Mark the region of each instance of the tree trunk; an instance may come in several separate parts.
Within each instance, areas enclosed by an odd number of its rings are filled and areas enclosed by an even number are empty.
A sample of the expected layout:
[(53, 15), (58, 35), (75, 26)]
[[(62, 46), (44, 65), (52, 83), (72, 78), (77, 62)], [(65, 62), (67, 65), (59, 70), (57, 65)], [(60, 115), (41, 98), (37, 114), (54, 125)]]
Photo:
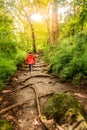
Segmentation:
[(52, 0), (52, 43), (56, 43), (58, 38), (58, 4), (59, 3), (55, 2), (55, 0)]
[(50, 33), (49, 20), (47, 22), (47, 27), (48, 35), (47, 44), (49, 44), (50, 46), (51, 42), (51, 38)]
[[(73, 12), (74, 12), (73, 16), (73, 20), (75, 20), (75, 19), (76, 15), (75, 17), (76, 13), (75, 4), (75, 0), (73, 0)], [(75, 33), (75, 23), (73, 26), (72, 35), (76, 34)]]
[(30, 20), (28, 20), (30, 25), (32, 34), (33, 46), (33, 52), (36, 53), (36, 50), (35, 39), (34, 29), (32, 23), (31, 24)]
[(29, 17), (26, 12), (23, 5), (22, 0), (20, 0), (22, 6), (24, 10), (25, 15), (30, 25), (32, 35), (33, 47), (33, 52), (36, 53), (36, 49), (35, 40), (35, 36), (34, 29)]
[(50, 5), (49, 3), (47, 15), (47, 20), (46, 21), (47, 25), (48, 37), (47, 42), (50, 46), (51, 42), (51, 37), (50, 26), (50, 22), (49, 15)]

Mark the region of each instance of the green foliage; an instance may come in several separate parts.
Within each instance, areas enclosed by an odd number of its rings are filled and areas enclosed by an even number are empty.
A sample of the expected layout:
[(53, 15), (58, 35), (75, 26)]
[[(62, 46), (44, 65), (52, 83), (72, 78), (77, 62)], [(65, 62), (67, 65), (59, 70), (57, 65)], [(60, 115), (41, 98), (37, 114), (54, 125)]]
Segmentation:
[(56, 46), (56, 48), (53, 48), (52, 52), (51, 49), (48, 53), (50, 52), (51, 54), (52, 55), (46, 54), (47, 56), (48, 57), (44, 56), (50, 60), (47, 61), (49, 61), (51, 69), (52, 69), (52, 73), (57, 76), (61, 78), (59, 79), (63, 82), (68, 81), (66, 80), (71, 81), (74, 83), (78, 83), (80, 80), (81, 79), (87, 78), (87, 33), (86, 32), (82, 32), (78, 33), (74, 38), (69, 39), (69, 38), (62, 41), (60, 45)]
[(4, 84), (3, 83), (8, 81), (13, 75), (16, 69), (16, 66), (20, 64), (25, 61), (26, 54), (27, 53), (18, 49), (17, 54), (16, 52), (14, 56), (14, 53), (9, 52), (12, 54), (8, 56), (8, 53), (4, 53), (4, 51), (1, 55), (0, 53), (0, 88), (1, 90), (4, 86)]
[(0, 130), (13, 130), (13, 127), (12, 126), (8, 121), (4, 120), (0, 120)]
[(8, 58), (2, 58), (4, 57), (0, 58), (0, 78), (4, 80), (5, 81), (7, 81), (13, 74), (16, 69), (15, 64), (14, 66), (14, 61)]
[(8, 81), (13, 75), (16, 69), (16, 66), (20, 64), (25, 61), (26, 53), (26, 52), (19, 49), (18, 49), (14, 55), (14, 53), (9, 51), (10, 54), (11, 52), (11, 55), (8, 55), (8, 53), (4, 53), (4, 51), (1, 55), (0, 53), (0, 89), (3, 88), (4, 84), (3, 83)]
[(47, 33), (46, 24), (41, 22), (41, 24), (39, 21), (39, 24), (34, 22), (33, 21), (34, 27), (34, 29), (36, 41), (36, 47), (38, 51), (42, 50), (47, 47)]
[(76, 120), (78, 115), (78, 113), (82, 114), (85, 119), (85, 116), (82, 108), (78, 101), (69, 93), (56, 93), (58, 94), (54, 94), (45, 104), (44, 109), (45, 113), (48, 118), (53, 118), (58, 122), (60, 123), (64, 123), (68, 120), (66, 119), (71, 116), (73, 119), (74, 120)]
[[(50, 62), (49, 68), (50, 67), (52, 67), (52, 73), (60, 77), (61, 81), (72, 80), (74, 83), (79, 82), (80, 79), (85, 77), (86, 80), (87, 70), (87, 33), (85, 32), (77, 33), (84, 29), (85, 31), (87, 27), (87, 4), (86, 0), (82, 1), (82, 0), (71, 1), (70, 3), (69, 8), (70, 6), (71, 10), (68, 14), (66, 11), (67, 15), (65, 19), (63, 24), (60, 23), (59, 33), (60, 35), (58, 36), (59, 38), (70, 37), (62, 41), (60, 45), (56, 46), (47, 47), (48, 33), (49, 30), (50, 32), (50, 36), (52, 33), (51, 22), (52, 22), (50, 18), (46, 17), (50, 14), (50, 0), (41, 0), (38, 4), (38, 2), (39, 1), (35, 0), (31, 2), (27, 0), (23, 0), (23, 6), (28, 9), (29, 16), (35, 12), (35, 5), (37, 8), (37, 4), (41, 7), (37, 12), (41, 9), (41, 10), (40, 14), (42, 11), (45, 18), (42, 23), (38, 22), (34, 22), (31, 18), (33, 33), (34, 31), (35, 37), (36, 47), (38, 51), (47, 48), (45, 51), (45, 56), (48, 62)], [(0, 3), (0, 55), (1, 63), (0, 68), (1, 78), (0, 85), (1, 83), (0, 89), (2, 85), (3, 87), (3, 82), (5, 82), (1, 80), (8, 80), (12, 75), (16, 68), (16, 65), (21, 64), (25, 59), (26, 53), (23, 51), (28, 51), (33, 49), (31, 29), (29, 22), (29, 21), (26, 20), (26, 18), (23, 19), (25, 13), (20, 2), (17, 5), (16, 1), (4, 1), (2, 0)], [(63, 3), (65, 6), (67, 2), (64, 0), (55, 0), (55, 3), (59, 3), (59, 7), (63, 6)], [(72, 38), (75, 34), (76, 36), (77, 37), (73, 38)], [(49, 24), (49, 29), (48, 31), (47, 28)], [(71, 4), (73, 1), (75, 3)]]
[(23, 61), (24, 63), (27, 53), (25, 51), (18, 49), (17, 54), (15, 57), (15, 64), (18, 65), (20, 65)]
[(0, 43), (0, 53), (3, 54), (1, 53), (6, 54), (6, 58), (7, 57), (13, 58), (16, 53), (16, 43), (10, 39), (6, 39), (1, 42)]
[(4, 84), (1, 78), (0, 81), (0, 89), (1, 91), (4, 87)]
[(15, 41), (15, 36), (13, 32), (13, 21), (11, 16), (9, 12), (9, 10), (8, 12), (6, 6), (4, 2), (1, 3), (0, 4), (0, 26), (1, 24), (0, 29), (0, 38), (1, 36), (0, 41), (0, 90), (4, 87), (4, 83), (8, 81), (14, 73), (16, 69), (16, 66), (25, 60), (26, 53), (23, 50), (22, 52), (23, 46), (21, 50), (18, 48), (20, 47)]

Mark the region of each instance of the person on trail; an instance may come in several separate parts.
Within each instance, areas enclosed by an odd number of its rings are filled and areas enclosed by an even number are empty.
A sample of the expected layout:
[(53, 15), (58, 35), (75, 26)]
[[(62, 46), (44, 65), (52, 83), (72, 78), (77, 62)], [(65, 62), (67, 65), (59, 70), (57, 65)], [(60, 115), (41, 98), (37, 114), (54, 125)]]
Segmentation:
[(26, 60), (26, 61), (29, 66), (29, 71), (31, 72), (33, 65), (34, 63), (35, 65), (35, 58), (34, 54), (32, 54), (31, 52), (27, 55)]

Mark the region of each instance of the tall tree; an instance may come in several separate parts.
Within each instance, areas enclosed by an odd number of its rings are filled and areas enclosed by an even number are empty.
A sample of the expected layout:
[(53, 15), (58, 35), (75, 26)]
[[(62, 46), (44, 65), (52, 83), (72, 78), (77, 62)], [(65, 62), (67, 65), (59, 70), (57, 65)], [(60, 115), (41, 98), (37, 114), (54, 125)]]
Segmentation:
[[(12, 10), (13, 15), (12, 13), (13, 17), (15, 13), (16, 19), (17, 20), (19, 21), (16, 21), (20, 23), (17, 25), (17, 24), (15, 25), (19, 26), (18, 29), (20, 29), (20, 32), (19, 31), (21, 37), (23, 32), (23, 30), (21, 30), (21, 28), (19, 25), (21, 24), (23, 25), (23, 28), (22, 29), (27, 29), (25, 27), (25, 23), (29, 22), (27, 23), (29, 24), (31, 31), (31, 38), (29, 39), (33, 38), (32, 39), (31, 43), (32, 41), (32, 47), (34, 52), (36, 53), (36, 49), (35, 38), (35, 34), (33, 25), (31, 20), (30, 17), (33, 11), (33, 8), (31, 8), (30, 1), (26, 0), (27, 1), (21, 0), (16, 0), (13, 2), (15, 3), (11, 5), (13, 6), (9, 5), (12, 7), (9, 7), (13, 9)], [(10, 1), (7, 1), (8, 5)], [(26, 40), (27, 43), (28, 39), (28, 37)], [(27, 31), (25, 30), (24, 30), (25, 32)], [(27, 34), (29, 34), (28, 31)], [(22, 37), (20, 38), (24, 39)]]
[(32, 14), (27, 14), (27, 13), (23, 4), (22, 0), (20, 0), (21, 4), (25, 14), (25, 16), (27, 19), (29, 23), (31, 30), (31, 35), (32, 33), (31, 37), (32, 36), (33, 45), (33, 49), (34, 53), (36, 53), (36, 49), (35, 38), (34, 28), (29, 16)]
[(52, 0), (52, 42), (55, 43), (56, 43), (56, 42), (58, 38), (58, 4), (57, 0)]

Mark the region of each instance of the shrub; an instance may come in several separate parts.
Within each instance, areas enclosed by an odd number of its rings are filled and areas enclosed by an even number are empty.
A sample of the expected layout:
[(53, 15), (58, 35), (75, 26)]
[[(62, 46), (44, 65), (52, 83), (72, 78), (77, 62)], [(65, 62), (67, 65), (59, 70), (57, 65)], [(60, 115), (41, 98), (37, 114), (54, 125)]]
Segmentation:
[(20, 50), (17, 52), (16, 50), (17, 53), (14, 54), (13, 52), (12, 55), (8, 57), (6, 54), (7, 53), (2, 52), (4, 53), (0, 53), (0, 88), (1, 90), (4, 86), (4, 83), (8, 81), (13, 75), (16, 69), (16, 67), (17, 65), (22, 63), (25, 59), (26, 52)]
[(48, 53), (47, 56), (49, 60), (48, 60), (50, 64), (50, 68), (48, 69), (52, 70), (51, 72), (55, 75), (59, 77), (62, 82), (64, 82), (68, 80), (68, 81), (72, 81), (73, 83), (78, 82), (79, 82), (81, 78), (86, 79), (87, 77), (87, 33), (85, 32), (81, 32), (79, 33), (74, 37), (69, 40), (69, 38), (61, 41), (61, 43), (55, 47), (54, 47), (47, 52), (49, 53), (50, 51), (50, 56)]
[(25, 61), (26, 57), (26, 52), (19, 49), (17, 52), (17, 55), (15, 57), (15, 61), (14, 61), (16, 65), (20, 65), (21, 63)]
[(45, 103), (44, 110), (47, 117), (48, 118), (53, 118), (59, 123), (63, 123), (67, 122), (68, 117), (70, 117), (69, 119), (73, 118), (73, 120), (77, 120), (78, 119), (77, 116), (78, 118), (78, 113), (82, 115), (85, 120), (86, 118), (84, 112), (81, 106), (77, 100), (68, 92), (69, 93), (57, 93), (55, 94)]
[(16, 66), (14, 65), (14, 61), (8, 58), (3, 58), (2, 56), (0, 63), (0, 78), (4, 81), (8, 81), (9, 79), (13, 74), (16, 69)]

